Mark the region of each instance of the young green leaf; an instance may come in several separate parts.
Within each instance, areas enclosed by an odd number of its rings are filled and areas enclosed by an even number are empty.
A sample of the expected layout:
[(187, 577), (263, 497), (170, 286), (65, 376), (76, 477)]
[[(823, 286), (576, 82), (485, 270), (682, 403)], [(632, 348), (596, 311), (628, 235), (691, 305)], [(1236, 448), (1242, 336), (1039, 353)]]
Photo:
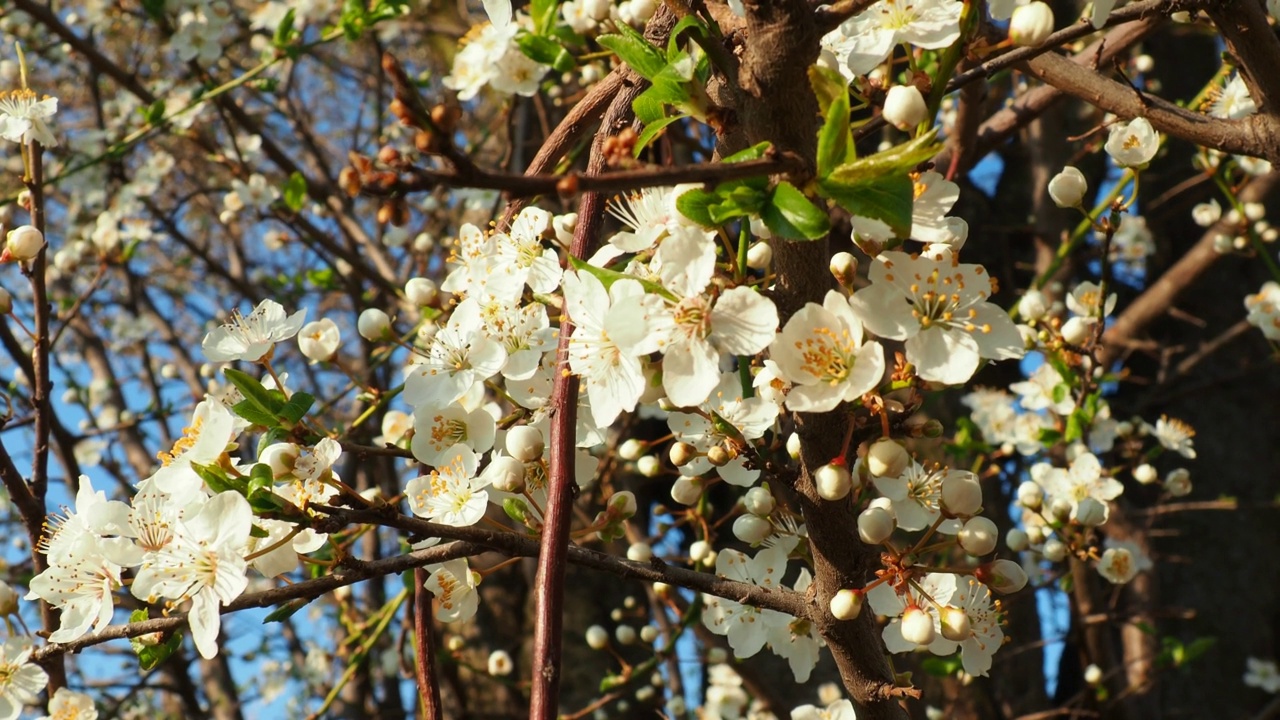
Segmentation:
[(668, 63), (662, 52), (651, 44), (638, 32), (625, 23), (617, 23), (618, 34), (600, 35), (597, 39), (600, 45), (612, 51), (640, 75), (651, 81)]
[(774, 235), (791, 239), (817, 239), (826, 235), (830, 229), (830, 222), (826, 210), (817, 206), (790, 182), (782, 181), (775, 188), (761, 215), (766, 225)]
[(831, 199), (854, 215), (876, 219), (886, 223), (898, 237), (906, 237), (910, 235), (913, 198), (913, 182), (905, 173), (868, 178), (854, 182), (841, 182), (829, 177), (818, 182), (820, 194)]
[(305, 204), (306, 200), (307, 185), (305, 177), (299, 171), (294, 171), (289, 177), (285, 184), (282, 196), (285, 203), (292, 211), (297, 212), (301, 210)]

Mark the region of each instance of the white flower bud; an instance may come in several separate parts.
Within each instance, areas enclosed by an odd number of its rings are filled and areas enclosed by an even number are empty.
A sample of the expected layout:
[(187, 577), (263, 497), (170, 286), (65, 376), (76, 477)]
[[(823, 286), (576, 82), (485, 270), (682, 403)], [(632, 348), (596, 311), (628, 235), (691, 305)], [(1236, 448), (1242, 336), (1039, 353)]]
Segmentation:
[(496, 650), (490, 654), (487, 663), (487, 668), (490, 675), (497, 677), (503, 677), (509, 675), (513, 669), (513, 663), (511, 657), (506, 651), (500, 650)]
[(1026, 573), (1018, 563), (1010, 560), (1002, 559), (980, 566), (975, 574), (976, 578), (997, 592), (1004, 594), (1016, 592), (1026, 586), (1028, 579)]
[(532, 462), (542, 458), (545, 448), (543, 433), (539, 428), (527, 425), (520, 425), (511, 428), (506, 434), (505, 445), (508, 453), (513, 457), (522, 462)]
[(1072, 520), (1086, 527), (1093, 527), (1103, 524), (1108, 518), (1108, 509), (1103, 503), (1092, 497), (1085, 497), (1078, 501), (1072, 515)]
[(526, 486), (525, 479), (525, 465), (514, 457), (506, 456), (495, 456), (483, 474), (489, 479), (494, 488), (500, 491), (516, 494), (523, 492)]
[(1042, 291), (1030, 289), (1019, 299), (1018, 308), (1019, 315), (1025, 320), (1030, 321), (1042, 319), (1049, 312), (1049, 301)]
[(1070, 518), (1073, 509), (1071, 502), (1063, 498), (1054, 498), (1049, 505), (1048, 510), (1051, 517), (1055, 520), (1064, 522)]
[(772, 525), (766, 520), (750, 514), (745, 514), (738, 517), (734, 522), (732, 528), (735, 537), (744, 542), (753, 545), (762, 541), (772, 533)]
[(858, 261), (851, 253), (842, 251), (833, 255), (829, 265), (829, 270), (843, 288), (851, 288), (857, 275)]
[(425, 307), (433, 304), (438, 296), (438, 286), (429, 278), (416, 277), (407, 281), (405, 288), (406, 299), (412, 304), (418, 307)]
[(1043, 545), (1048, 536), (1048, 531), (1043, 525), (1028, 525), (1026, 529), (1029, 544), (1033, 547)]
[(1208, 202), (1200, 203), (1194, 206), (1192, 210), (1192, 217), (1195, 223), (1201, 227), (1208, 227), (1214, 224), (1221, 218), (1222, 212), (1221, 206), (1216, 199)]
[(651, 625), (645, 625), (640, 630), (639, 634), (641, 640), (647, 643), (653, 643), (657, 638), (659, 633), (657, 628)]
[(625, 645), (633, 644), (637, 638), (637, 633), (635, 629), (628, 625), (619, 625), (615, 630), (615, 637), (620, 644)]
[(639, 458), (636, 462), (636, 466), (637, 470), (642, 476), (650, 478), (657, 477), (661, 472), (661, 464), (659, 459), (653, 455), (646, 455)]
[(293, 473), (295, 463), (301, 453), (300, 447), (291, 443), (274, 443), (262, 449), (259, 456), (259, 462), (266, 464), (271, 470), (273, 477), (278, 478), (289, 476)]
[(1042, 553), (1046, 559), (1052, 562), (1062, 562), (1066, 557), (1069, 550), (1066, 544), (1056, 539), (1050, 539), (1044, 543)]
[(1035, 511), (1041, 506), (1043, 499), (1043, 490), (1039, 485), (1031, 481), (1024, 481), (1017, 489), (1016, 495), (1018, 504), (1030, 510)]
[(857, 520), (858, 530), (860, 538), (866, 543), (874, 545), (883, 542), (891, 536), (895, 528), (896, 524), (894, 517), (885, 509), (878, 507), (870, 507), (860, 513)]
[(800, 456), (801, 446), (801, 442), (798, 433), (791, 433), (786, 440), (786, 449), (789, 456), (794, 460), (798, 460)]
[(677, 467), (683, 467), (697, 458), (698, 454), (696, 448), (691, 444), (684, 442), (677, 442), (672, 444), (669, 450), (669, 458), (673, 465)]
[(1013, 552), (1020, 552), (1026, 550), (1029, 546), (1029, 539), (1027, 533), (1021, 529), (1017, 528), (1012, 528), (1006, 533), (1005, 540), (1006, 547)]
[(597, 625), (592, 625), (586, 630), (585, 637), (588, 646), (592, 649), (597, 650), (601, 650), (608, 646), (609, 639), (609, 635), (607, 631), (604, 627)]
[(1266, 213), (1265, 205), (1258, 202), (1247, 202), (1243, 204), (1244, 216), (1251, 221), (1258, 221), (1265, 217)]
[(981, 486), (976, 475), (967, 471), (956, 471), (948, 474), (941, 483), (941, 499), (943, 509), (952, 515), (963, 517), (974, 515), (979, 512), (982, 506), (983, 498)]
[(915, 127), (926, 119), (928, 108), (922, 95), (918, 89), (912, 85), (900, 85), (890, 88), (886, 96), (882, 113), (885, 120), (899, 129), (905, 131)]
[(776, 504), (775, 500), (771, 492), (766, 487), (753, 487), (747, 491), (744, 497), (743, 503), (748, 512), (759, 517), (767, 517), (773, 510)]
[(4, 581), (0, 579), (0, 617), (5, 618), (18, 613), (18, 605), (19, 595), (13, 588)]
[(627, 440), (620, 445), (618, 449), (618, 456), (624, 460), (634, 461), (642, 456), (647, 446), (641, 441), (633, 438)]
[(1213, 239), (1213, 248), (1217, 253), (1222, 254), (1230, 253), (1233, 249), (1233, 237), (1223, 233), (1217, 233)]
[(702, 493), (702, 483), (698, 478), (690, 477), (680, 477), (672, 484), (671, 495), (672, 499), (678, 503), (685, 505), (691, 505), (696, 504)]
[(327, 317), (308, 323), (301, 328), (297, 337), (299, 348), (302, 354), (309, 359), (318, 362), (326, 362), (333, 358), (337, 351), (340, 344), (340, 332), (335, 322)]
[(32, 225), (23, 225), (9, 231), (7, 235), (4, 254), (11, 260), (22, 262), (34, 259), (43, 247), (45, 243), (43, 234)]
[(1065, 166), (1061, 172), (1052, 178), (1048, 184), (1049, 195), (1056, 205), (1063, 208), (1071, 208), (1080, 206), (1088, 189), (1087, 181), (1081, 171), (1071, 166)]
[(630, 518), (634, 515), (638, 508), (637, 502), (634, 494), (630, 491), (621, 491), (614, 494), (609, 498), (607, 506), (610, 514), (619, 519), (626, 519)]
[(1166, 476), (1164, 484), (1164, 488), (1172, 497), (1183, 497), (1191, 493), (1192, 489), (1191, 477), (1189, 471), (1184, 468), (1179, 468), (1169, 472)]
[(971, 623), (967, 612), (961, 608), (953, 606), (945, 606), (938, 611), (943, 638), (957, 642), (961, 642), (969, 639), (971, 635)]
[(718, 445), (708, 448), (706, 455), (708, 461), (714, 467), (723, 467), (733, 460), (734, 456), (722, 446)]
[(382, 309), (370, 308), (363, 311), (358, 317), (357, 328), (359, 334), (364, 338), (371, 341), (386, 339), (391, 333), (391, 319)]
[(829, 463), (818, 468), (814, 475), (814, 482), (819, 496), (826, 500), (833, 501), (841, 500), (847, 496), (853, 487), (852, 477), (848, 469), (841, 465)]
[(1153, 57), (1147, 54), (1143, 54), (1134, 58), (1134, 69), (1140, 73), (1150, 73), (1154, 68), (1155, 62)]
[(652, 559), (653, 555), (652, 547), (647, 543), (641, 542), (637, 542), (629, 545), (626, 555), (629, 560), (636, 562), (647, 562)]
[(969, 519), (956, 535), (960, 545), (968, 554), (979, 557), (990, 553), (994, 551), (998, 542), (998, 530), (994, 522), (985, 517), (979, 516)]
[(1076, 316), (1069, 319), (1063, 323), (1060, 332), (1064, 341), (1072, 345), (1078, 346), (1083, 344), (1093, 332), (1092, 328), (1095, 321), (1095, 318), (1085, 318)]
[(866, 455), (866, 465), (871, 474), (876, 477), (898, 477), (906, 470), (911, 460), (910, 456), (902, 445), (890, 438), (883, 438), (870, 445)]
[(1052, 9), (1048, 4), (1038, 0), (1016, 8), (1010, 19), (1008, 35), (1015, 45), (1027, 47), (1037, 47), (1043, 44), (1054, 31), (1054, 17)]
[(772, 247), (766, 242), (756, 242), (749, 246), (746, 261), (747, 267), (758, 270), (766, 270), (770, 265), (772, 258)]
[(1135, 468), (1132, 473), (1135, 480), (1140, 483), (1146, 485), (1153, 484), (1159, 480), (1158, 473), (1155, 467), (1148, 463), (1144, 463)]
[(922, 646), (930, 644), (936, 637), (933, 617), (927, 612), (918, 606), (910, 605), (904, 611), (900, 621), (900, 628), (903, 639), (911, 643)]
[(863, 605), (863, 594), (851, 589), (846, 588), (838, 591), (831, 599), (829, 605), (831, 614), (838, 620), (853, 620), (859, 616)]
[(703, 540), (697, 540), (690, 544), (689, 555), (690, 559), (696, 564), (702, 563), (710, 556), (712, 549), (709, 543)]
[(1083, 678), (1088, 685), (1093, 686), (1100, 684), (1103, 678), (1103, 673), (1100, 667), (1095, 664), (1090, 664), (1084, 669)]

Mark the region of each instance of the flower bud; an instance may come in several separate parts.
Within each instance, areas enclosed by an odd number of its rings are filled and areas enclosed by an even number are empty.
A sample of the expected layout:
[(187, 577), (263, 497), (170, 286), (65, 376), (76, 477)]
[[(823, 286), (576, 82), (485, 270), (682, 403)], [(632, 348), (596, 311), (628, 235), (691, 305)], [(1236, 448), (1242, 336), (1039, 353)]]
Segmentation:
[(1135, 480), (1141, 484), (1147, 485), (1155, 483), (1159, 480), (1158, 473), (1155, 467), (1148, 463), (1144, 463), (1135, 468), (1132, 473)]
[(959, 607), (951, 606), (944, 606), (939, 612), (941, 631), (944, 638), (957, 642), (961, 642), (969, 639), (971, 635), (971, 623), (967, 612)]
[(723, 467), (733, 460), (733, 456), (722, 446), (717, 445), (709, 448), (707, 452), (706, 456), (711, 465), (715, 467)]
[(1062, 562), (1067, 556), (1069, 550), (1066, 544), (1056, 539), (1050, 539), (1045, 542), (1043, 546), (1042, 553), (1046, 559), (1052, 562)]
[(1016, 552), (1020, 552), (1026, 550), (1029, 546), (1028, 534), (1024, 531), (1018, 528), (1011, 528), (1006, 534), (1005, 543), (1009, 550)]
[(274, 478), (280, 478), (292, 475), (295, 463), (301, 453), (300, 447), (292, 443), (274, 443), (263, 448), (259, 456), (259, 462), (266, 464), (270, 468)]
[(652, 478), (658, 476), (661, 472), (661, 464), (659, 459), (653, 455), (646, 455), (639, 458), (636, 462), (637, 471), (644, 477)]
[(1026, 532), (1030, 546), (1039, 546), (1043, 544), (1047, 538), (1047, 531), (1045, 527), (1037, 524), (1038, 525), (1030, 525), (1026, 527)]
[(878, 507), (870, 507), (859, 514), (857, 521), (859, 536), (866, 543), (874, 545), (887, 540), (892, 534), (896, 525), (894, 517), (885, 509)]
[(300, 352), (309, 359), (318, 362), (326, 362), (332, 359), (336, 353), (340, 344), (340, 332), (335, 322), (327, 317), (308, 323), (301, 328), (297, 337)]
[(428, 278), (416, 277), (409, 280), (404, 287), (407, 300), (412, 304), (418, 307), (425, 307), (434, 303), (438, 296), (438, 289), (435, 283)]
[(786, 440), (786, 449), (789, 456), (794, 460), (798, 460), (800, 456), (801, 446), (801, 442), (798, 433), (791, 433)]
[(1049, 515), (1056, 521), (1064, 522), (1068, 520), (1071, 516), (1073, 508), (1071, 502), (1063, 498), (1054, 498), (1048, 506)]
[(982, 556), (993, 552), (998, 542), (998, 530), (994, 522), (985, 517), (977, 516), (968, 520), (958, 533), (957, 538), (960, 545), (968, 554), (975, 556)]
[(652, 547), (647, 543), (641, 542), (637, 542), (629, 545), (626, 555), (629, 560), (636, 562), (647, 562), (652, 559), (653, 555)]
[(8, 584), (4, 581), (0, 579), (0, 618), (5, 618), (18, 613), (18, 603), (19, 597), (17, 592)]
[(1072, 513), (1071, 519), (1080, 524), (1087, 527), (1095, 527), (1106, 522), (1108, 515), (1108, 509), (1103, 503), (1092, 497), (1085, 497), (1078, 501)]
[(766, 520), (750, 514), (745, 514), (738, 517), (734, 522), (732, 528), (735, 537), (744, 542), (753, 545), (762, 541), (772, 533), (772, 525)]
[(8, 231), (4, 253), (8, 260), (24, 262), (34, 259), (45, 245), (44, 235), (32, 225), (24, 225)]
[(1192, 485), (1189, 471), (1184, 468), (1179, 468), (1169, 472), (1166, 476), (1164, 484), (1164, 488), (1172, 497), (1183, 497), (1191, 493), (1192, 489)]
[(747, 267), (758, 270), (766, 270), (770, 265), (772, 258), (772, 248), (767, 242), (755, 242), (748, 249), (746, 262)]
[(1088, 189), (1087, 181), (1081, 171), (1071, 166), (1066, 166), (1061, 172), (1051, 179), (1048, 185), (1049, 195), (1056, 205), (1063, 208), (1071, 208), (1080, 206)]
[(983, 498), (981, 486), (976, 476), (972, 472), (964, 471), (955, 471), (947, 474), (941, 484), (941, 499), (943, 509), (952, 515), (962, 517), (974, 515), (979, 512), (982, 506)]
[(1016, 592), (1026, 586), (1028, 579), (1026, 573), (1018, 563), (1010, 560), (1001, 559), (979, 566), (974, 573), (976, 578), (997, 592), (1004, 594)]
[(592, 625), (586, 630), (585, 637), (588, 646), (592, 649), (597, 650), (601, 650), (608, 646), (609, 639), (609, 635), (606, 629), (598, 625)]
[(866, 455), (866, 463), (868, 469), (874, 477), (898, 477), (906, 470), (911, 460), (910, 456), (902, 445), (890, 438), (883, 438), (870, 445)]
[(933, 618), (930, 614), (916, 605), (910, 605), (904, 610), (900, 623), (900, 629), (904, 640), (917, 645), (928, 645), (935, 639), (936, 635)]
[(1081, 345), (1087, 340), (1091, 333), (1094, 319), (1090, 318), (1076, 317), (1072, 317), (1063, 324), (1060, 331), (1063, 340), (1069, 344), (1077, 346)]
[(678, 503), (685, 505), (691, 505), (696, 504), (702, 493), (702, 483), (698, 478), (690, 477), (680, 477), (672, 484), (671, 495), (672, 499)]
[(698, 455), (696, 448), (690, 444), (685, 442), (676, 442), (669, 448), (669, 460), (677, 467), (683, 467), (694, 460)]
[(658, 629), (652, 625), (645, 625), (640, 630), (639, 634), (640, 638), (643, 642), (650, 643), (654, 642), (658, 636)]
[(814, 482), (819, 496), (826, 500), (837, 501), (847, 497), (853, 486), (852, 477), (848, 469), (841, 465), (833, 463), (828, 463), (818, 468), (814, 475)]
[(496, 456), (491, 462), (484, 473), (495, 489), (504, 492), (516, 494), (523, 492), (526, 486), (525, 479), (525, 465), (514, 457), (506, 456)]
[(1100, 667), (1095, 664), (1090, 664), (1084, 669), (1083, 678), (1086, 683), (1091, 686), (1095, 686), (1101, 683), (1103, 678), (1103, 673)]
[(358, 333), (364, 338), (371, 341), (385, 340), (391, 333), (391, 319), (382, 309), (370, 308), (363, 311), (358, 317), (357, 326)]
[(1030, 510), (1034, 511), (1040, 508), (1043, 500), (1043, 490), (1039, 485), (1031, 481), (1024, 481), (1018, 486), (1016, 494), (1018, 504)]
[(1054, 31), (1054, 19), (1053, 12), (1048, 4), (1037, 0), (1025, 5), (1018, 7), (1014, 10), (1010, 19), (1008, 35), (1014, 44), (1025, 47), (1037, 47), (1043, 44)]
[(858, 261), (851, 253), (842, 251), (833, 255), (829, 265), (829, 270), (843, 288), (851, 289), (856, 278), (858, 266)]
[(1192, 216), (1193, 220), (1198, 226), (1206, 228), (1216, 223), (1222, 217), (1222, 209), (1220, 204), (1215, 199), (1211, 201), (1197, 204), (1192, 208)]
[(539, 428), (527, 425), (520, 425), (511, 428), (506, 434), (505, 447), (510, 455), (521, 462), (533, 462), (542, 458), (545, 448), (545, 443), (542, 431)]
[(775, 507), (775, 500), (771, 492), (766, 487), (753, 487), (747, 491), (744, 497), (743, 503), (748, 512), (759, 517), (766, 517), (772, 512)]
[(621, 491), (612, 495), (609, 500), (607, 505), (609, 514), (618, 519), (627, 519), (633, 517), (638, 508), (637, 502), (634, 494), (629, 491)]
[(839, 590), (832, 598), (829, 605), (831, 614), (838, 620), (853, 620), (859, 616), (863, 605), (863, 593), (848, 588)]
[(709, 543), (703, 540), (699, 540), (691, 543), (689, 551), (689, 557), (695, 563), (702, 563), (710, 556), (712, 549)]
[(912, 85), (899, 85), (890, 88), (886, 96), (882, 113), (885, 120), (899, 129), (905, 131), (915, 127), (926, 119), (928, 108), (920, 91)]
[(490, 654), (487, 663), (487, 669), (490, 675), (496, 677), (503, 677), (509, 675), (513, 669), (513, 663), (511, 657), (506, 651), (500, 650), (496, 650)]
[(1030, 321), (1042, 319), (1049, 312), (1049, 301), (1042, 291), (1030, 289), (1020, 299), (1018, 303), (1018, 313), (1025, 320)]
[(646, 448), (646, 444), (639, 440), (633, 438), (627, 440), (620, 445), (618, 449), (618, 454), (621, 459), (629, 461), (634, 461), (640, 458), (643, 454)]
[(615, 630), (615, 637), (619, 644), (626, 645), (633, 644), (637, 638), (637, 633), (635, 629), (628, 625), (619, 625)]

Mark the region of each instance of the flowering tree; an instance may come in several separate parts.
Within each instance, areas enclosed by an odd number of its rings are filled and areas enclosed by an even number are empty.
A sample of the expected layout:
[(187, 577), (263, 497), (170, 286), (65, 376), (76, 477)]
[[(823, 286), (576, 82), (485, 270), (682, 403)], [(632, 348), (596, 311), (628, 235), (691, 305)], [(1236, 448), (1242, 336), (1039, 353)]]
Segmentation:
[(1, 9), (0, 109), (5, 402), (0, 452), (9, 545), (0, 582), (0, 718), (195, 717), (767, 717), (818, 718), (1157, 717), (1173, 708), (1201, 717), (1275, 713), (1278, 585), (1264, 555), (1274, 547), (1280, 276), (1267, 204), (1280, 155), (1280, 7), (1257, 0), (1095, 0), (1089, 7), (1008, 0), (654, 2), (650, 0), (492, 0), (473, 8), (397, 0), (114, 0), (59, 4), (12, 0)]

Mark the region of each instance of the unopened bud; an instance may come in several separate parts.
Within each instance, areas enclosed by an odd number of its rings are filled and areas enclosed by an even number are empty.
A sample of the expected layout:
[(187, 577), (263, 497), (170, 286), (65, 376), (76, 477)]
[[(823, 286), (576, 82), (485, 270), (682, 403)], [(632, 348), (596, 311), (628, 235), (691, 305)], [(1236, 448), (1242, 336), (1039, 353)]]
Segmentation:
[(696, 448), (690, 444), (685, 442), (676, 442), (669, 448), (669, 458), (675, 467), (683, 467), (695, 459), (698, 455)]
[(953, 606), (945, 606), (940, 609), (939, 614), (942, 636), (947, 639), (958, 643), (969, 639), (971, 635), (971, 623), (967, 612), (961, 608)]
[(1031, 481), (1024, 481), (1017, 489), (1016, 495), (1018, 504), (1030, 510), (1035, 511), (1040, 508), (1043, 500), (1043, 490), (1039, 485)]
[(775, 500), (771, 492), (766, 487), (752, 487), (745, 495), (743, 501), (744, 507), (752, 514), (761, 517), (766, 517), (772, 512), (775, 507)]
[(696, 504), (702, 493), (702, 483), (698, 478), (690, 477), (680, 477), (673, 483), (671, 491), (671, 496), (674, 501), (684, 505), (691, 505)]
[(1192, 487), (1190, 472), (1184, 468), (1179, 468), (1172, 471), (1166, 475), (1164, 486), (1165, 490), (1173, 497), (1183, 497), (1191, 493)]
[(1067, 556), (1069, 549), (1066, 544), (1056, 539), (1050, 539), (1045, 542), (1042, 549), (1042, 553), (1046, 559), (1052, 562), (1062, 562)]
[(935, 638), (936, 632), (932, 616), (927, 612), (915, 604), (907, 606), (900, 620), (900, 629), (904, 640), (919, 646), (929, 645)]
[(21, 262), (30, 261), (36, 257), (45, 244), (43, 234), (32, 225), (22, 225), (8, 232), (4, 254), (9, 260)]
[(863, 594), (855, 590), (846, 588), (838, 591), (831, 599), (829, 605), (831, 614), (838, 620), (853, 620), (859, 616), (863, 605)]
[(738, 517), (734, 522), (732, 528), (735, 537), (744, 542), (753, 545), (762, 541), (772, 533), (772, 525), (766, 520), (751, 514), (745, 514)]
[(525, 477), (525, 467), (523, 463), (514, 457), (504, 456), (499, 456), (494, 458), (485, 472), (485, 476), (489, 477), (494, 488), (500, 491), (515, 494), (523, 492), (526, 486)]
[(358, 333), (364, 338), (371, 341), (376, 341), (388, 338), (391, 333), (391, 321), (386, 312), (377, 308), (368, 308), (362, 312), (358, 318), (357, 325)]
[(986, 555), (994, 551), (998, 542), (998, 530), (994, 522), (985, 517), (979, 516), (968, 520), (958, 533), (957, 538), (960, 545), (968, 554), (978, 557)]
[(531, 462), (542, 459), (545, 448), (545, 444), (542, 431), (536, 427), (526, 425), (514, 426), (507, 432), (505, 444), (508, 453), (513, 457), (521, 462)]
[(857, 275), (858, 263), (857, 259), (849, 252), (839, 252), (832, 256), (829, 267), (831, 273), (844, 288), (851, 290)]
[(915, 127), (925, 120), (928, 112), (928, 108), (920, 91), (914, 85), (900, 85), (890, 88), (886, 96), (882, 113), (885, 120), (899, 129), (905, 131)]
[(1108, 519), (1108, 509), (1102, 502), (1092, 497), (1085, 497), (1077, 502), (1072, 514), (1071, 519), (1080, 524), (1087, 527), (1094, 527), (1102, 524)]
[(425, 307), (433, 304), (438, 297), (438, 288), (434, 281), (427, 278), (415, 277), (406, 282), (405, 289), (406, 297), (411, 304), (418, 307)]
[(954, 516), (963, 517), (974, 515), (981, 510), (983, 499), (981, 486), (975, 474), (968, 471), (953, 471), (948, 473), (941, 483), (941, 494), (942, 506), (945, 511)]
[(635, 562), (647, 562), (652, 559), (653, 555), (652, 547), (648, 543), (638, 542), (629, 546), (626, 554), (628, 559)]
[(1008, 35), (1014, 44), (1025, 47), (1037, 47), (1045, 43), (1052, 34), (1054, 29), (1054, 15), (1051, 7), (1044, 2), (1037, 0), (1019, 7), (1014, 10), (1010, 19)]
[(1019, 564), (1010, 560), (1001, 559), (979, 566), (975, 571), (976, 578), (997, 592), (1004, 594), (1016, 592), (1026, 586), (1028, 579), (1026, 573)]
[(709, 462), (715, 467), (723, 467), (729, 464), (733, 459), (733, 455), (720, 445), (709, 447), (706, 455)]
[(841, 464), (829, 463), (818, 468), (814, 475), (814, 483), (819, 496), (826, 500), (833, 501), (841, 500), (847, 496), (853, 487), (852, 477), (848, 469)]
[(633, 438), (627, 440), (620, 445), (618, 449), (618, 454), (621, 459), (629, 461), (634, 461), (641, 457), (646, 449), (646, 445), (641, 441)]
[(898, 477), (906, 470), (911, 460), (910, 456), (902, 445), (890, 438), (882, 438), (871, 445), (867, 452), (866, 459), (866, 466), (874, 477)]
[(755, 242), (748, 248), (747, 257), (747, 267), (758, 270), (766, 270), (770, 265), (772, 258), (772, 247), (766, 242)]
[(860, 538), (866, 543), (874, 545), (879, 544), (888, 539), (892, 534), (896, 525), (894, 518), (888, 511), (879, 507), (870, 507), (860, 513), (857, 520), (858, 530)]
[(1005, 539), (1005, 543), (1009, 550), (1016, 552), (1025, 551), (1029, 546), (1029, 541), (1028, 534), (1020, 528), (1011, 528), (1006, 534)]
[(585, 638), (588, 646), (592, 649), (597, 650), (601, 650), (608, 646), (609, 639), (609, 635), (606, 629), (598, 625), (593, 625), (588, 628), (585, 634)]

